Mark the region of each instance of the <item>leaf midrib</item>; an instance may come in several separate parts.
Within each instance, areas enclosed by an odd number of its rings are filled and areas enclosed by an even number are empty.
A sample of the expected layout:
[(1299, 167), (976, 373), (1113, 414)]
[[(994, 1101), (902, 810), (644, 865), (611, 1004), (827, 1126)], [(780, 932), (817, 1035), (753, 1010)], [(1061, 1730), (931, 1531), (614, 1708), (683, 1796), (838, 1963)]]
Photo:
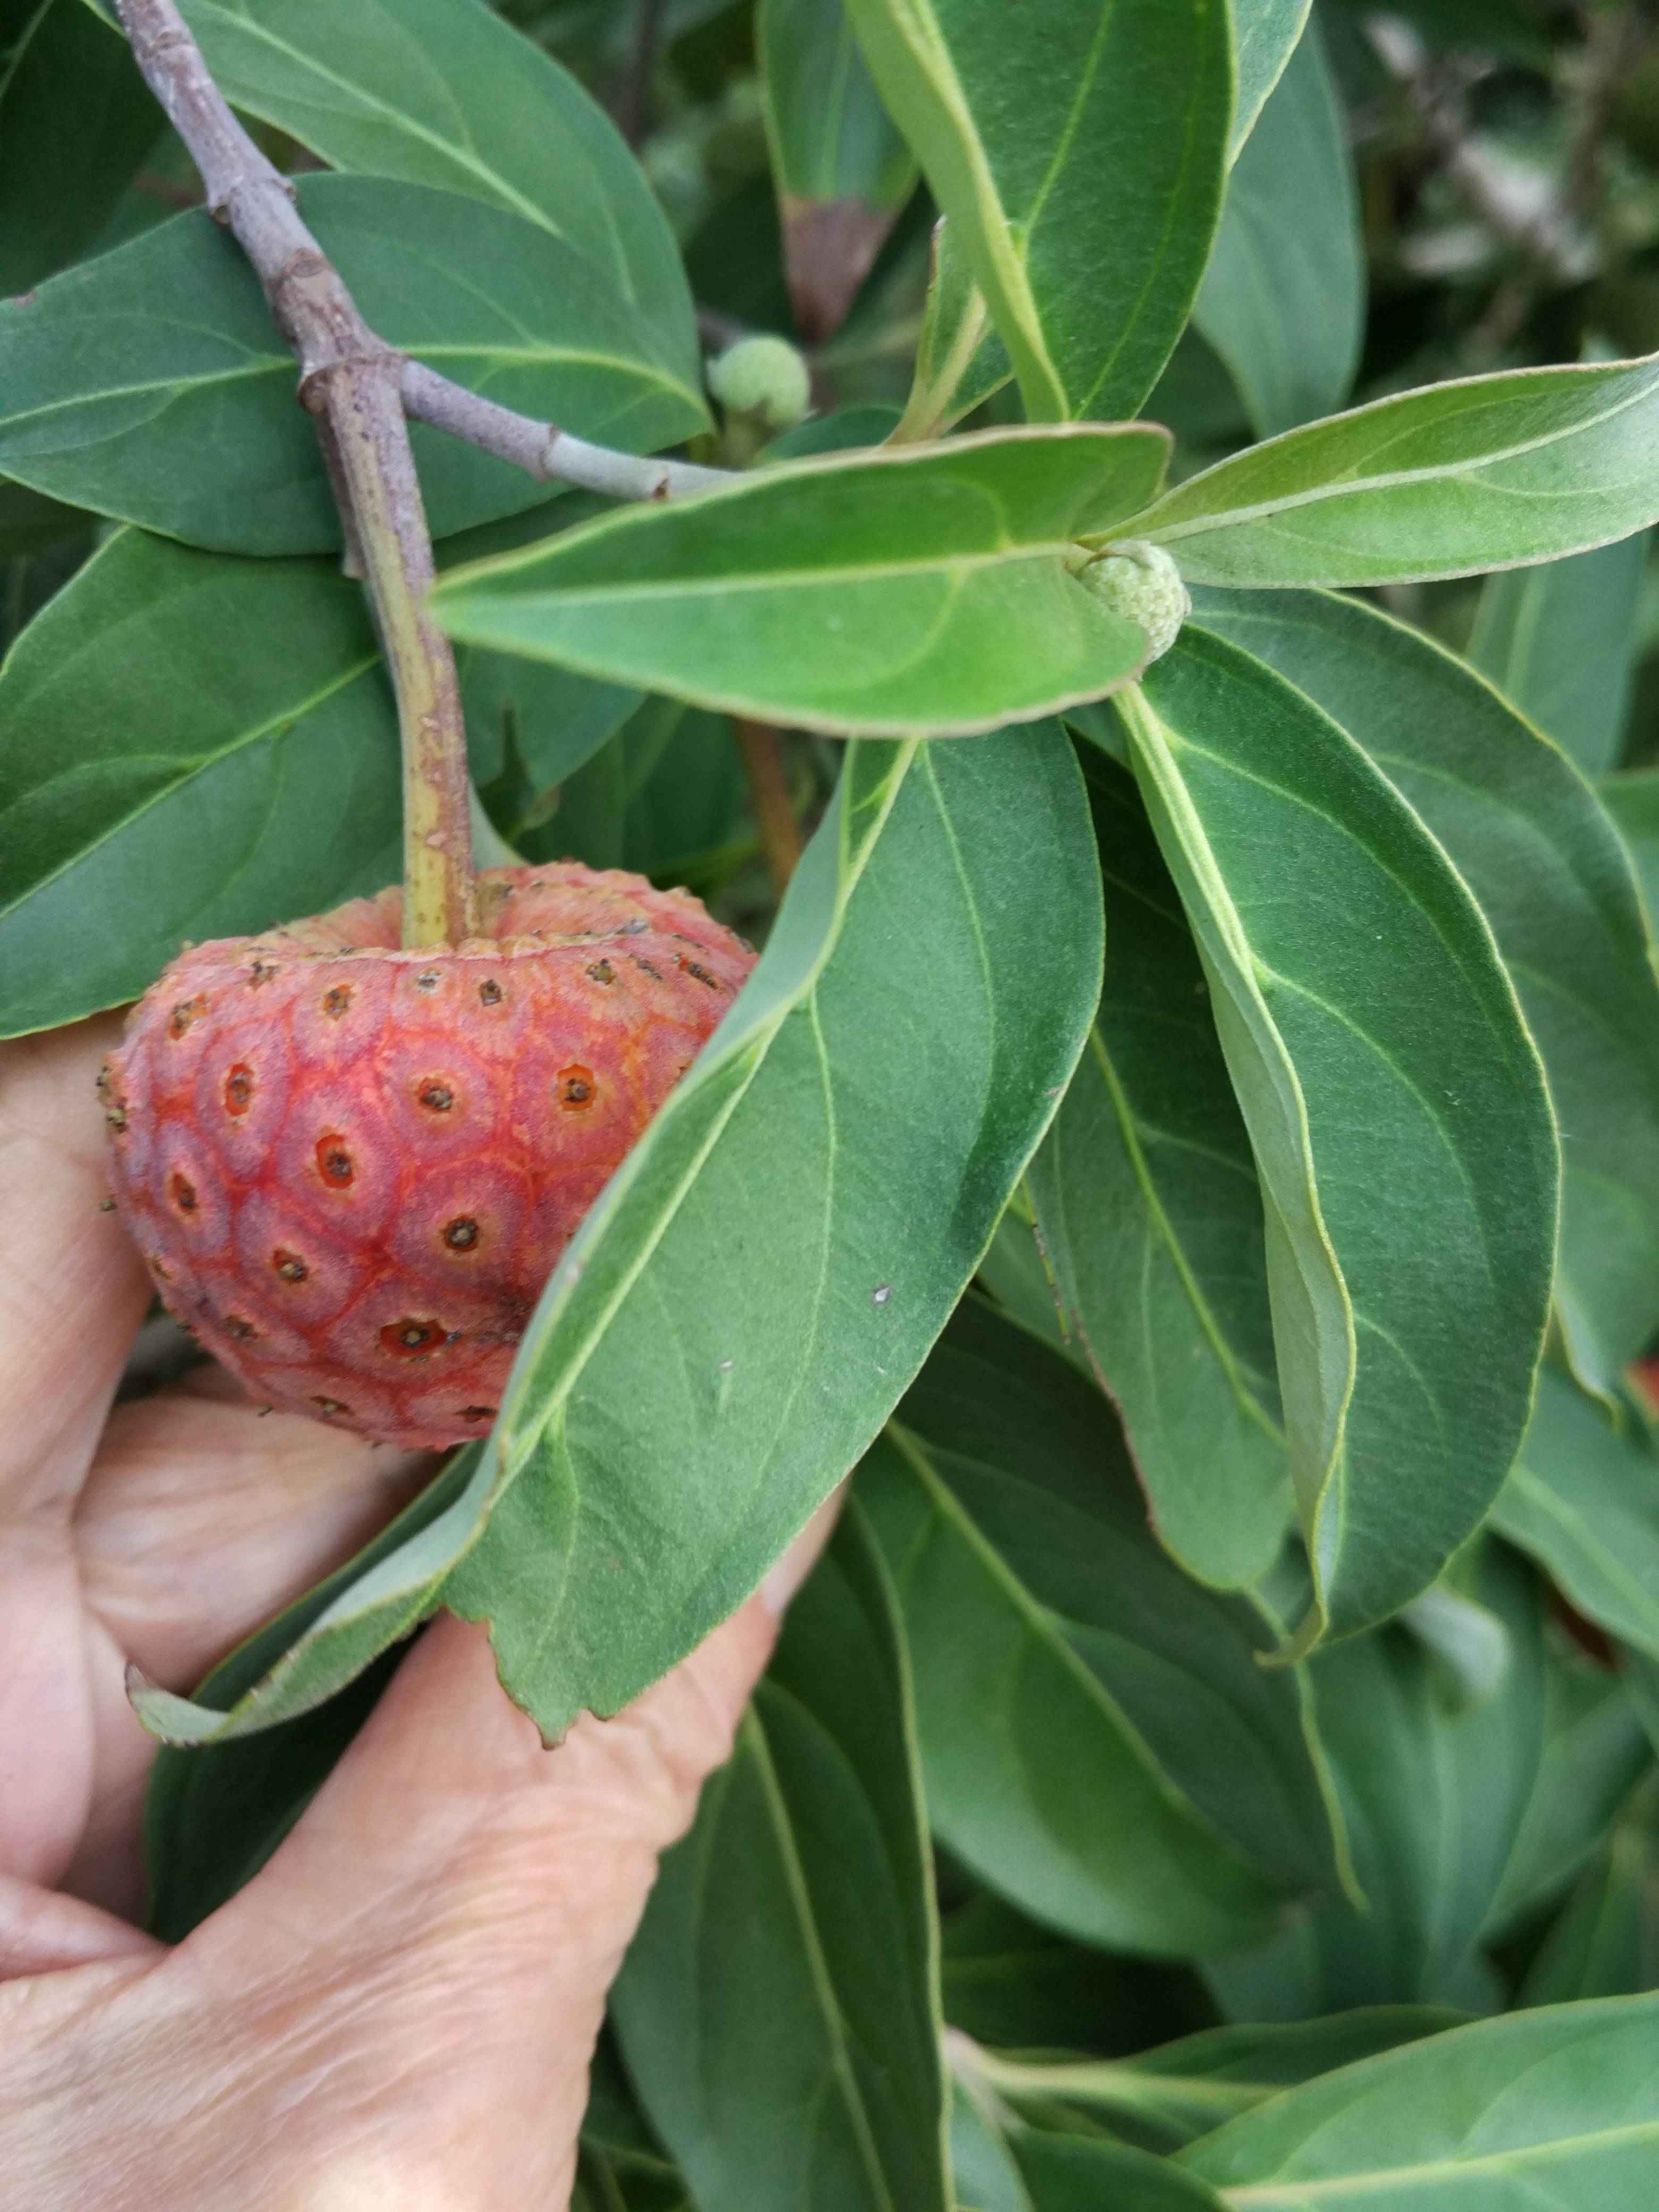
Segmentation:
[[(18, 896), (0, 907), (0, 924), (106, 844), (193, 781), (246, 749), (276, 735), (280, 738), (325, 703), (380, 665), (380, 654), (370, 652), (340, 675), (295, 704), (288, 705), (251, 730), (240, 733), (214, 750), (191, 757), (190, 763), (149, 798), (110, 823), (98, 836), (81, 846), (50, 872), (27, 885)], [(69, 767), (29, 791), (30, 798), (50, 789), (72, 770)]]
[[(1644, 387), (1565, 429), (1558, 429), (1457, 462), (1337, 479), (1252, 503), (1195, 513), (1190, 520), (1157, 525), (1155, 507), (1146, 510), (1136, 534), (1158, 543), (1171, 542), (1188, 536), (1229, 529), (1309, 506), (1414, 484), (1457, 481), (1560, 442), (1598, 430), (1626, 412), (1653, 398), (1659, 387), (1659, 374)], [(1201, 480), (1194, 479), (1169, 496), (1172, 505)], [(1251, 450), (1252, 461), (1278, 441), (1269, 441)], [(1372, 403), (1378, 409), (1401, 404), (1392, 397)], [(1524, 499), (1545, 496), (1539, 492), (1510, 493)], [(1287, 439), (1308, 436), (1299, 429), (1282, 434)], [(1570, 495), (1592, 497), (1593, 487)], [(1212, 474), (1235, 465), (1223, 461)], [(1364, 408), (1352, 411), (1354, 417), (1370, 411)]]
[(1659, 2146), (1659, 2118), (1594, 2131), (1587, 2131), (1498, 2151), (1377, 2168), (1364, 2172), (1301, 2181), (1221, 2185), (1228, 2204), (1243, 2207), (1258, 2203), (1270, 2209), (1275, 2204), (1374, 2190), (1380, 2185), (1413, 2185), (1425, 2179), (1448, 2178), (1461, 2179), (1474, 2173), (1514, 2172), (1525, 2163), (1538, 2164), (1584, 2148), (1600, 2151), (1610, 2146), (1651, 2141)]

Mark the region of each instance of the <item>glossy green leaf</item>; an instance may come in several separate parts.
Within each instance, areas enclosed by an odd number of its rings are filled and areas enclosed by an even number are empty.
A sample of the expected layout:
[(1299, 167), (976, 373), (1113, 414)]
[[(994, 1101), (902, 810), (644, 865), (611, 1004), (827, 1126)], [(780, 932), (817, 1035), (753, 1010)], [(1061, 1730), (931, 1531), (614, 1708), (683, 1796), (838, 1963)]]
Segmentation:
[(1487, 1939), (1504, 1934), (1559, 1897), (1589, 1858), (1653, 1756), (1626, 1679), (1577, 1651), (1565, 1659), (1559, 1650), (1547, 1651), (1544, 1747), (1525, 1812), (1487, 1920)]
[(1458, 1708), (1447, 1703), (1434, 1656), (1398, 1626), (1335, 1646), (1310, 1662), (1315, 1717), (1334, 1771), (1365, 1910), (1340, 1897), (1315, 1908), (1271, 1952), (1208, 1963), (1208, 1979), (1237, 2019), (1292, 2020), (1360, 2006), (1467, 2002), (1468, 1961), (1498, 1896), (1531, 1797), (1543, 1745), (1546, 1695), (1540, 1598), (1528, 1569), (1497, 1548), (1485, 1561), (1476, 1594), (1498, 1612), (1510, 1636), (1510, 1661), (1500, 1688), (1482, 1704)]
[(1028, 1328), (1085, 1364), (1087, 1355), (1060, 1312), (1056, 1280), (1023, 1192), (1012, 1200), (977, 1270), (977, 1283), (998, 1304)]
[(1179, 486), (1134, 523), (1133, 534), (1165, 545), (1189, 582), (1233, 586), (1356, 585), (1477, 573), (1547, 559), (1621, 539), (1659, 518), (1659, 361), (1645, 360), (1504, 372), (1405, 392), (1287, 433), (1223, 461)]
[[(490, 1619), (503, 1680), (550, 1736), (583, 1706), (613, 1712), (731, 1611), (870, 1441), (958, 1297), (1075, 1062), (1098, 983), (1099, 887), (1079, 775), (1063, 734), (1049, 725), (958, 747), (856, 747), (834, 804), (796, 874), (762, 962), (732, 1012), (596, 1204), (550, 1284), (506, 1393), (497, 1436), (510, 1482), (478, 1547), (444, 1593), (454, 1609)], [(1030, 945), (1054, 931), (1068, 956), (1034, 979)]]
[(805, 340), (819, 343), (838, 328), (916, 179), (915, 161), (881, 103), (852, 30), (843, 0), (761, 0), (755, 21), (764, 114), (779, 206), (785, 262), (798, 328)]
[(1589, 1401), (1566, 1379), (1547, 1367), (1540, 1375), (1535, 1411), (1517, 1462), (1494, 1508), (1495, 1524), (1537, 1559), (1580, 1611), (1621, 1639), (1659, 1657), (1659, 1449), (1632, 1409), (1624, 1407), (1621, 1430), (1613, 1429), (1606, 1409)]
[(941, 217), (934, 230), (931, 276), (918, 343), (912, 390), (895, 441), (913, 442), (939, 436), (1006, 385), (1013, 373), (1007, 349), (992, 322), (985, 299), (957, 244), (957, 235), (947, 218)]
[(646, 702), (602, 749), (560, 787), (550, 817), (520, 835), (524, 849), (539, 858), (569, 854), (599, 867), (625, 867), (670, 884), (687, 883), (702, 894), (758, 853), (747, 781), (728, 719), (657, 696)]
[(1033, 2212), (1032, 2203), (1001, 2127), (977, 2100), (956, 2080), (951, 2086), (949, 2130), (951, 2164), (957, 2212)]
[(1148, 2150), (1168, 2155), (1290, 2086), (1461, 2023), (1462, 2015), (1442, 2007), (1376, 2006), (1304, 2021), (1224, 2027), (1117, 2060), (1046, 2061), (978, 2051), (969, 2062), (988, 2087), (1034, 2125), (1063, 2129), (1075, 2121)]
[(144, 153), (161, 133), (164, 119), (120, 37), (76, 0), (43, 0), (0, 71), (0, 295), (18, 295), (78, 258), (94, 242)]
[(57, 544), (65, 538), (92, 529), (97, 519), (82, 510), (52, 501), (19, 483), (0, 478), (0, 559), (27, 558)]
[(1597, 788), (1606, 808), (1617, 826), (1635, 870), (1641, 891), (1650, 937), (1659, 925), (1659, 771), (1649, 769), (1607, 776), (1601, 781)]
[(1343, 1634), (1385, 1617), (1426, 1586), (1483, 1517), (1507, 1473), (1524, 1427), (1547, 1312), (1556, 1231), (1558, 1145), (1540, 1066), (1481, 915), (1440, 848), (1361, 750), (1312, 702), (1258, 659), (1190, 629), (1126, 702), (1138, 776), (1200, 944), (1216, 1018), (1262, 1177), (1275, 1341), (1293, 1479), (1312, 1553), (1320, 1616)]
[[(295, 403), (295, 368), (238, 247), (203, 213), (190, 213), (42, 286), (29, 301), (0, 303), (0, 467), (39, 490), (208, 546), (259, 555), (316, 551), (338, 544), (338, 524), (310, 419)], [(299, 204), (369, 320), (388, 341), (488, 397), (611, 444), (642, 451), (690, 434), (706, 420), (697, 392), (654, 362), (647, 326), (596, 269), (558, 239), (515, 216), (453, 194), (379, 178), (310, 176), (299, 180)], [(413, 433), (428, 520), (438, 536), (546, 501), (546, 488), (507, 464), (418, 426)]]
[(221, 88), (234, 105), (288, 132), (332, 167), (434, 185), (511, 211), (580, 253), (600, 276), (605, 289), (630, 303), (653, 341), (650, 356), (675, 384), (696, 386), (697, 356), (690, 295), (679, 256), (659, 204), (611, 118), (562, 66), (477, 0), (183, 0), (183, 11)]
[(1563, 1145), (1562, 1220), (1553, 1295), (1576, 1370), (1594, 1388), (1607, 1391), (1659, 1324), (1659, 993), (1631, 871), (1610, 824), (1579, 774), (1458, 662), (1418, 632), (1349, 600), (1304, 593), (1200, 595), (1199, 619), (1274, 666), (1344, 727), (1395, 786), (1445, 849), (1486, 914), (1544, 1062)]
[(838, 734), (973, 733), (1108, 691), (1138, 672), (1146, 659), (1146, 635), (1068, 572), (1079, 538), (1125, 513), (1164, 467), (1166, 434), (1149, 427), (990, 431), (932, 447), (842, 454), (758, 471), (696, 498), (623, 510), (528, 550), (465, 569), (441, 583), (431, 605), (452, 635), (709, 706)]
[(1131, 777), (1091, 747), (1082, 755), (1100, 848), (1107, 918), (1107, 955), (1101, 1003), (1085, 1054), (1030, 1176), (1042, 1238), (1075, 1337), (1122, 1412), (1130, 1448), (1161, 1539), (1192, 1573), (1222, 1586), (1255, 1581), (1277, 1557), (1291, 1505), (1269, 1314), (1262, 1204), (1247, 1133), (1227, 1075), (1197, 951)]
[(1587, 1998), (1634, 1995), (1659, 1987), (1659, 1837), (1651, 1788), (1625, 1812), (1584, 1873), (1529, 1964), (1518, 2001), (1527, 2006), (1543, 2006)]
[(1271, 436), (1339, 408), (1352, 385), (1362, 337), (1366, 281), (1346, 114), (1329, 72), (1316, 22), (1309, 24), (1231, 171), (1219, 226), (1193, 311), (1195, 326), (1228, 368), (1258, 436)]
[(1031, 2199), (1032, 2212), (1224, 2212), (1221, 2199), (1182, 2170), (1158, 2158), (1125, 2145), (1024, 2130), (1012, 2134), (1010, 2142)]
[(137, 996), (179, 951), (181, 941), (252, 931), (380, 887), (398, 873), (400, 851), (398, 730), (359, 587), (324, 562), (251, 563), (195, 552), (130, 531), (112, 539), (23, 633), (0, 675), (0, 1029), (9, 1035), (56, 1024)]
[(1304, 30), (1312, 0), (1231, 0), (1237, 85), (1231, 146), (1234, 160), (1247, 141), (1266, 102), (1281, 76)]
[(1294, 1673), (1259, 1665), (1273, 1636), (1249, 1600), (1207, 1593), (1185, 1578), (1151, 1538), (1133, 1472), (1109, 1408), (1071, 1364), (991, 1309), (969, 1303), (960, 1310), (889, 1431), (861, 1468), (858, 1484), (901, 1589), (914, 1665), (930, 1821), (949, 1850), (1028, 1913), (1087, 1941), (1177, 1956), (1258, 1939), (1277, 1923), (1290, 1893), (1340, 1884), (1337, 1854)]
[(1233, 101), (1225, 0), (1042, 0), (1024, 8), (1015, 33), (1003, 12), (973, 0), (847, 0), (879, 89), (909, 140), (1010, 351), (1031, 421), (1133, 416), (1151, 390), (1188, 317), (1218, 217)]
[(1243, 2212), (1535, 2212), (1545, 2204), (1575, 2212), (1624, 2212), (1647, 2201), (1659, 2163), (1659, 1997), (1636, 1997), (1553, 2007), (1473, 2024), (1356, 2064), (1300, 2088), (1239, 2119), (1182, 2155), (1186, 2168), (1213, 2183)]
[(1618, 766), (1636, 659), (1638, 601), (1649, 547), (1648, 532), (1563, 560), (1492, 575), (1482, 591), (1468, 657), (1520, 710), (1561, 745), (1589, 775), (1599, 775)]
[(932, 1869), (921, 1804), (908, 1669), (887, 1571), (854, 1502), (791, 1612), (730, 1764), (708, 1784), (692, 1833), (667, 1856), (611, 2001), (630, 2074), (654, 2125), (690, 2181), (701, 2212), (754, 2212), (755, 2206), (819, 2203), (840, 2212), (947, 2212)]
[(1048, 2050), (1116, 2055), (1192, 2033), (1215, 2023), (1216, 2009), (1199, 1976), (1189, 1967), (1085, 1947), (1041, 1926), (988, 1891), (981, 1893), (945, 1916), (941, 1926), (941, 1984), (945, 2015), (951, 2027), (981, 2044), (1022, 2051)]

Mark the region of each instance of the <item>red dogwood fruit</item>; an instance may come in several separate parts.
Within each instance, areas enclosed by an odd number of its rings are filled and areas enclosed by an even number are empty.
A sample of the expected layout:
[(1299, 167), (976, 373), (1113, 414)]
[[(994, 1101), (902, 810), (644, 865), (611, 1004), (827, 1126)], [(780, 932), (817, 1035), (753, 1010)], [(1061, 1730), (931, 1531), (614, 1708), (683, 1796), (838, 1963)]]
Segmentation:
[(400, 890), (258, 936), (189, 948), (143, 996), (100, 1079), (111, 1132), (112, 1194), (169, 1308), (259, 1399), (404, 1446), (444, 1446), (489, 1430), (521, 1332), (546, 1279), (590, 1205), (732, 1002), (755, 955), (684, 890), (659, 891), (641, 877), (561, 864), (483, 872), (478, 883), (482, 934), (455, 947), (402, 949)]

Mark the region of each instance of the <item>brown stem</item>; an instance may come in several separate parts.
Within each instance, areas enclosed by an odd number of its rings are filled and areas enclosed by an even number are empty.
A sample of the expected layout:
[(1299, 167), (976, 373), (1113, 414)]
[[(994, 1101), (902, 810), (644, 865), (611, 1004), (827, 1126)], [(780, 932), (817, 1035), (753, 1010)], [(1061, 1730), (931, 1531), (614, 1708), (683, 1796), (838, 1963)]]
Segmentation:
[(447, 641), (423, 616), (423, 599), (434, 577), (431, 550), (401, 401), (402, 357), (368, 328), (338, 275), (295, 209), (292, 188), (240, 127), (173, 0), (117, 0), (137, 62), (201, 173), (210, 212), (232, 232), (260, 279), (275, 320), (299, 360), (301, 396), (323, 427), (323, 450), (341, 507), (349, 561), (365, 574), (397, 696), (403, 745), (405, 838), (404, 944), (456, 943), (477, 933), (465, 739), (454, 660)]
[(777, 731), (771, 725), (735, 716), (732, 724), (748, 779), (757, 824), (775, 892), (781, 898), (802, 854), (802, 840), (787, 787)]
[(617, 126), (630, 147), (637, 147), (644, 134), (648, 116), (661, 20), (661, 0), (640, 0), (639, 17), (633, 51), (614, 112)]

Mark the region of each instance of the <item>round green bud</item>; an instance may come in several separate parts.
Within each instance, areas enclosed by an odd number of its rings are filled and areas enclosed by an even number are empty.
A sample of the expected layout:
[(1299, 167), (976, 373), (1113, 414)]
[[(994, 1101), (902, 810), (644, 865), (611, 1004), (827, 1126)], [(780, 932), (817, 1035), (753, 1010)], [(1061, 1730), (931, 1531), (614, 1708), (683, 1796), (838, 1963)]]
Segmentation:
[(1148, 660), (1157, 660), (1171, 647), (1191, 608), (1191, 600), (1174, 560), (1163, 548), (1144, 541), (1127, 540), (1111, 545), (1073, 570), (1081, 583), (1114, 611), (1142, 629), (1148, 641)]
[(805, 362), (796, 348), (780, 337), (757, 335), (738, 341), (709, 363), (706, 377), (710, 391), (729, 413), (754, 417), (773, 433), (791, 428), (804, 419), (811, 406), (810, 375)]

